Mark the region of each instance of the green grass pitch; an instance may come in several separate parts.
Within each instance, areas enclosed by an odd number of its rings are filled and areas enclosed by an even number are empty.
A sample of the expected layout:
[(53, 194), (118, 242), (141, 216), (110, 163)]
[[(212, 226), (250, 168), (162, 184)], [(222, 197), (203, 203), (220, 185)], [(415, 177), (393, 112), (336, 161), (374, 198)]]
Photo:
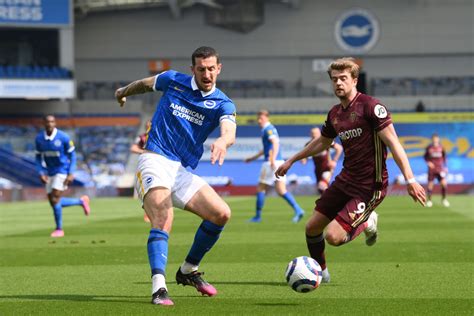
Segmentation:
[(362, 236), (351, 243), (338, 248), (327, 246), (327, 256), (332, 282), (310, 293), (300, 294), (292, 291), (285, 283), (284, 274), (287, 263), (296, 256), (307, 255), (304, 232), (305, 222), (314, 205), (312, 197), (297, 197), (298, 201), (307, 211), (304, 220), (297, 224), (291, 223), (291, 211), (285, 202), (278, 198), (267, 198), (261, 225), (246, 222), (253, 215), (254, 197), (233, 197), (227, 199), (233, 211), (233, 216), (218, 242), (200, 265), (207, 280), (214, 284), (219, 291), (216, 297), (202, 297), (194, 288), (178, 286), (174, 283), (174, 274), (186, 255), (200, 221), (196, 216), (180, 210), (175, 211), (174, 229), (169, 240), (168, 283), (170, 294), (176, 305), (170, 308), (150, 305), (150, 276), (146, 248), (149, 226), (143, 222), (142, 212), (137, 201), (128, 198), (96, 199), (92, 201), (92, 215), (86, 218), (79, 207), (64, 208), (64, 224), (66, 236), (60, 240), (48, 237), (53, 227), (52, 211), (46, 202), (25, 202), (0, 204), (0, 315), (147, 315), (156, 314), (189, 315), (386, 315), (474, 315), (473, 282), (474, 219), (473, 198), (469, 196), (450, 196), (451, 208), (441, 207), (437, 196), (433, 208), (423, 208), (415, 204), (407, 197), (388, 197), (379, 208), (379, 241), (374, 247), (366, 247)]

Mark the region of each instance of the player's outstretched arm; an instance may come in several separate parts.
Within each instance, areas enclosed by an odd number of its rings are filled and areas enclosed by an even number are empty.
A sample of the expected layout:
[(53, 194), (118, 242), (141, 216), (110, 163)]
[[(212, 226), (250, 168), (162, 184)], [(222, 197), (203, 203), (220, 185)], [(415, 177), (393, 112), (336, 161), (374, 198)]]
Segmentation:
[(406, 154), (402, 146), (399, 141), (398, 137), (394, 128), (393, 124), (392, 123), (377, 133), (381, 139), (390, 149), (395, 160), (407, 183), (407, 190), (409, 194), (415, 202), (419, 202), (423, 205), (425, 205), (426, 199), (425, 190), (420, 184), (416, 182)]
[(123, 106), (126, 101), (126, 97), (129, 96), (153, 91), (153, 86), (155, 82), (155, 76), (154, 76), (138, 80), (137, 80), (124, 87), (119, 88), (115, 92), (115, 97), (120, 106)]
[(250, 162), (257, 159), (264, 154), (263, 149), (261, 150), (256, 154), (250, 157), (244, 159), (244, 162)]
[(211, 146), (211, 162), (213, 165), (217, 161), (219, 165), (222, 165), (224, 161), (226, 154), (228, 146), (229, 147), (235, 143), (236, 127), (235, 123), (227, 120), (223, 120), (220, 125), (220, 130), (221, 134)]
[(329, 148), (333, 140), (333, 139), (322, 136), (313, 140), (305, 146), (302, 150), (291, 157), (277, 169), (275, 173), (276, 177), (281, 177), (285, 175), (292, 165), (294, 163), (304, 158), (316, 155), (328, 148)]

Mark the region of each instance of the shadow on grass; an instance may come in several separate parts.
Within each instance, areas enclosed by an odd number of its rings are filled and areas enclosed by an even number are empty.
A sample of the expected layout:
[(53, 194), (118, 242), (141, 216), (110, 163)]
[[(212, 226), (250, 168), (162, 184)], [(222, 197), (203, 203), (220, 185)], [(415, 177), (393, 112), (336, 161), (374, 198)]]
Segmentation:
[(254, 305), (261, 306), (265, 307), (266, 306), (270, 307), (279, 306), (296, 306), (301, 304), (295, 303), (286, 303), (282, 302), (280, 303), (257, 303)]
[[(209, 282), (214, 285), (220, 285), (218, 284), (225, 285), (252, 285), (273, 286), (287, 286), (287, 284), (283, 282), (275, 282), (255, 281), (212, 281), (214, 282)], [(144, 284), (148, 285), (152, 283), (150, 282), (133, 282), (133, 284)]]
[(51, 294), (49, 295), (14, 295), (8, 296), (4, 295), (0, 296), (0, 299), (11, 299), (28, 300), (51, 301), (60, 301), (89, 302), (93, 301), (98, 302), (117, 302), (132, 303), (149, 304), (149, 296), (125, 296), (91, 295), (84, 295), (62, 294)]

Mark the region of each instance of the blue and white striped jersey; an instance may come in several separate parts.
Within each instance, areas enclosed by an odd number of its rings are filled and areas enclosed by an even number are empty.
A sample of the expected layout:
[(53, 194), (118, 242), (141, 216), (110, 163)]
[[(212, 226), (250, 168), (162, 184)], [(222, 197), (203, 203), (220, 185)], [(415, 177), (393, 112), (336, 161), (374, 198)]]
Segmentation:
[(211, 132), (224, 120), (229, 120), (235, 123), (236, 108), (233, 102), (221, 91), (215, 87), (209, 92), (200, 91), (195, 82), (194, 77), (171, 70), (156, 75), (154, 90), (164, 91), (151, 121), (151, 126), (145, 148), (175, 161), (180, 161), (184, 168), (188, 166), (195, 169), (203, 153), (203, 144)]
[[(268, 122), (262, 129), (262, 138), (264, 155), (264, 159), (265, 161), (269, 161), (269, 156), (270, 150), (273, 150), (273, 145), (271, 141), (270, 140), (275, 138), (279, 141), (279, 136), (277, 130), (272, 124)], [(282, 160), (281, 148), (279, 146), (279, 150), (276, 156), (275, 155), (275, 160)]]
[[(64, 174), (71, 174), (75, 168), (75, 147), (73, 142), (66, 133), (55, 128), (50, 136), (47, 135), (45, 131), (39, 133), (35, 139), (36, 149), (36, 168), (40, 174), (47, 174), (49, 177), (59, 173)], [(43, 160), (45, 164), (45, 168), (43, 165)]]

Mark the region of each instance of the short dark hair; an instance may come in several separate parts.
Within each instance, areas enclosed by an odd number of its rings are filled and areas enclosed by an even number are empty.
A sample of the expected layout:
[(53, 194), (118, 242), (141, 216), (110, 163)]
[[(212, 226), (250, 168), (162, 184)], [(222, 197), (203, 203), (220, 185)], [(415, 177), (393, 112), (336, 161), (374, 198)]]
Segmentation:
[(216, 57), (217, 63), (220, 63), (219, 55), (215, 49), (211, 47), (205, 46), (203, 46), (198, 48), (193, 52), (192, 57), (192, 65), (195, 66), (195, 58), (208, 58), (214, 56)]
[(52, 114), (47, 114), (43, 116), (43, 120), (46, 121), (47, 121), (48, 117), (52, 117), (55, 121), (55, 116)]

